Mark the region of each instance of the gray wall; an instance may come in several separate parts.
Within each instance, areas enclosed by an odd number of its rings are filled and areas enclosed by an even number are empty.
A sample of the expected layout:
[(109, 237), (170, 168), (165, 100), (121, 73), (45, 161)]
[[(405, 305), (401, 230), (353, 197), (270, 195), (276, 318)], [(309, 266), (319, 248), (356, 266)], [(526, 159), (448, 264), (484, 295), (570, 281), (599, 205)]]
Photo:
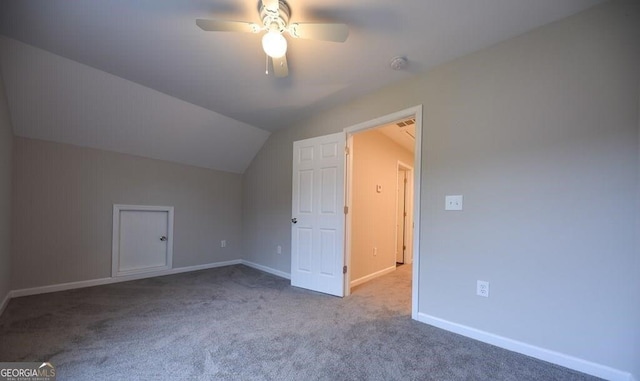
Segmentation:
[[(290, 264), (291, 165), (292, 141), (325, 134), (418, 104), (424, 104), (422, 155), (421, 255), (419, 312), (512, 339), (634, 373), (639, 378), (640, 282), (638, 256), (638, 191), (640, 47), (640, 10), (637, 2), (611, 2), (441, 66), (410, 81), (381, 90), (273, 134), (251, 164), (244, 177), (244, 231), (245, 255), (253, 261), (288, 273)], [(464, 194), (465, 210), (459, 213), (444, 212), (445, 194)], [(474, 296), (477, 279), (491, 282), (491, 296), (487, 299)], [(271, 248), (277, 243), (285, 245), (285, 253), (278, 257)]]
[[(12, 273), (12, 289), (19, 289), (68, 282), (109, 277), (111, 270), (112, 209), (114, 204), (164, 205), (175, 206), (173, 268), (204, 264), (241, 258), (241, 203), (242, 179), (240, 175), (93, 149), (16, 137), (14, 141), (14, 165), (13, 204), (16, 211), (13, 216)], [(220, 248), (220, 239), (227, 239), (227, 248)]]
[(0, 75), (0, 304), (3, 302), (10, 289), (10, 237), (11, 231), (10, 227), (11, 217), (12, 157), (13, 136), (8, 106), (3, 83), (2, 75)]
[[(640, 95), (638, 98), (638, 152), (637, 181), (636, 216), (636, 234), (635, 265), (631, 264), (632, 270), (633, 268), (636, 274), (640, 274), (640, 234), (637, 233), (640, 232)], [(635, 350), (632, 352), (636, 354), (636, 358), (640, 357), (640, 329), (636, 329), (632, 334), (632, 339), (635, 344)], [(636, 361), (633, 373), (636, 379), (640, 379), (640, 361)], [(636, 301), (636, 312), (635, 316), (640, 317), (640, 303)], [(639, 95), (640, 93), (640, 81), (639, 83)]]

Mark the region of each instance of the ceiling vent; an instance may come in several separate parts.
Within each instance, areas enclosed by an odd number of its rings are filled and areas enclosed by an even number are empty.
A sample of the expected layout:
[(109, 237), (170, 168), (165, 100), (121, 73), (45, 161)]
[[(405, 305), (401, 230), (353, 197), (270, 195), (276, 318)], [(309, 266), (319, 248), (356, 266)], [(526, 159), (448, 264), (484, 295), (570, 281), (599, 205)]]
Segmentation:
[(401, 128), (415, 124), (415, 118), (412, 118), (397, 122), (396, 125)]

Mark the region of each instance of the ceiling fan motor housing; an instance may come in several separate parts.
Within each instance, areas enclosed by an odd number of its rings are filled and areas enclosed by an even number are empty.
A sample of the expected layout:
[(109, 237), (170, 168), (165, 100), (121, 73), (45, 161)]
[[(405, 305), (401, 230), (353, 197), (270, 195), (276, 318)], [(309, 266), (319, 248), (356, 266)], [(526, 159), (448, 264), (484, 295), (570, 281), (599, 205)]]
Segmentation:
[(272, 62), (276, 77), (285, 77), (289, 74), (286, 55), (287, 49), (287, 40), (283, 34), (287, 32), (290, 37), (311, 40), (338, 42), (345, 42), (349, 34), (348, 25), (341, 23), (297, 23), (289, 24), (291, 13), (291, 8), (285, 0), (258, 0), (258, 10), (262, 24), (243, 21), (204, 19), (196, 19), (196, 25), (205, 31), (222, 32), (266, 33), (262, 36), (262, 47), (267, 56), (267, 66)]
[(261, 0), (259, 3), (259, 10), (261, 19), (264, 25), (268, 30), (272, 30), (272, 28), (277, 27), (277, 30), (281, 33), (285, 31), (288, 24), (291, 12), (288, 4), (282, 0), (278, 1), (279, 6), (277, 10), (267, 8)]

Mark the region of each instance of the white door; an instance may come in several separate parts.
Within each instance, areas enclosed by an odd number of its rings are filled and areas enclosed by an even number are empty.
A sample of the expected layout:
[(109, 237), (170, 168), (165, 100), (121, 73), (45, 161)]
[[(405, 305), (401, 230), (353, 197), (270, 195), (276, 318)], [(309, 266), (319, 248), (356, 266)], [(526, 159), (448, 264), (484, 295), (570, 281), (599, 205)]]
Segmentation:
[(330, 135), (294, 142), (293, 148), (292, 239), (291, 285), (333, 295), (344, 296), (344, 226), (345, 222), (344, 205), (345, 133), (338, 133)]
[(114, 205), (113, 255), (112, 276), (122, 276), (162, 271), (172, 269), (172, 229), (173, 207), (136, 206), (126, 205)]
[(396, 263), (405, 264), (406, 237), (405, 233), (406, 223), (406, 181), (407, 183), (406, 175), (406, 171), (402, 169), (398, 169), (397, 178), (398, 182), (397, 187), (397, 200), (396, 223)]

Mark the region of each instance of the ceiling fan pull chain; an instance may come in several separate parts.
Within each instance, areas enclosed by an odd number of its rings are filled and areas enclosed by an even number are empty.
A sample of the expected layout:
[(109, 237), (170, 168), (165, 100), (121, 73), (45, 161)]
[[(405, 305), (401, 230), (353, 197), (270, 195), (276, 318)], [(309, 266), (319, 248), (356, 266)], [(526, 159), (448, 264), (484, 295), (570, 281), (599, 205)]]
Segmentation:
[(266, 60), (266, 75), (269, 75), (269, 56), (265, 54)]

